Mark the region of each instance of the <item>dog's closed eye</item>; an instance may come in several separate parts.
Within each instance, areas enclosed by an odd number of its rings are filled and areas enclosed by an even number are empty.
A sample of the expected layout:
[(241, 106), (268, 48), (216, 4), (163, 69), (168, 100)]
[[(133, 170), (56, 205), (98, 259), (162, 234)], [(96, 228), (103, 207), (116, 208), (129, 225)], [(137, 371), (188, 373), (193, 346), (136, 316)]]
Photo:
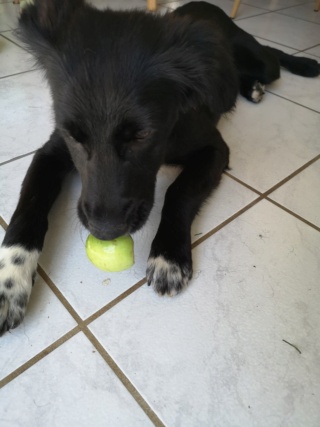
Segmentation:
[(144, 140), (146, 139), (151, 135), (152, 131), (148, 129), (144, 129), (146, 130), (141, 130), (136, 133), (134, 139), (139, 141), (140, 140)]
[(121, 142), (129, 143), (140, 142), (144, 141), (152, 134), (152, 130), (150, 129), (141, 129), (137, 124), (131, 123), (125, 123), (118, 127), (118, 128), (115, 134), (117, 140)]

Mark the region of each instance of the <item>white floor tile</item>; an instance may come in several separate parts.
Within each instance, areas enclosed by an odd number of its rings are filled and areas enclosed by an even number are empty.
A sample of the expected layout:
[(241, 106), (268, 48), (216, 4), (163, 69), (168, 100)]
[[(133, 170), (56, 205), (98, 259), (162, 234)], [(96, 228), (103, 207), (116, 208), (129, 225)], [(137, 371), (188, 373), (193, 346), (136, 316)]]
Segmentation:
[(305, 53), (319, 57), (320, 57), (320, 44), (312, 48), (307, 50), (304, 52), (302, 53)]
[(237, 108), (234, 113), (221, 121), (219, 127), (231, 150), (230, 173), (250, 185), (262, 192), (266, 191), (320, 153), (320, 144), (318, 136), (320, 132), (319, 114), (269, 93), (266, 93), (264, 98), (260, 104), (254, 104), (239, 97)]
[[(3, 33), (2, 32), (2, 36), (12, 41), (16, 44), (22, 47), (24, 47), (24, 45), (20, 40), (18, 36), (16, 35), (15, 31), (7, 31)], [(34, 68), (34, 62), (33, 57), (30, 56), (31, 61), (30, 59), (29, 65), (33, 68)]]
[[(299, 104), (314, 110), (320, 113), (320, 76), (313, 78), (307, 78), (295, 75), (282, 68), (281, 73), (281, 78), (267, 87), (268, 92), (274, 93)], [(317, 60), (317, 57), (309, 55), (303, 52), (294, 56), (302, 57), (301, 56), (316, 60)], [(320, 124), (318, 130), (320, 133)]]
[(91, 4), (99, 9), (103, 9), (108, 8), (120, 10), (121, 9), (143, 8), (146, 9), (147, 7), (147, 1), (145, 0), (120, 0), (122, 1), (116, 0), (87, 0), (87, 3)]
[(298, 6), (292, 7), (285, 9), (279, 11), (279, 13), (282, 13), (286, 15), (301, 19), (319, 24), (320, 24), (320, 15), (319, 11), (317, 12), (314, 11), (315, 4), (316, 2), (315, 1), (304, 4), (302, 4)]
[[(20, 326), (1, 337), (0, 342), (0, 380), (19, 367), (55, 341), (74, 327), (76, 323), (47, 285), (43, 281), (39, 275), (37, 275), (31, 298), (29, 303), (25, 320)], [(0, 226), (0, 242), (4, 236), (4, 231)]]
[(241, 20), (236, 23), (244, 30), (255, 36), (259, 37), (297, 49), (306, 49), (319, 43), (319, 25), (296, 18), (276, 13), (270, 13), (259, 16)]
[(299, 174), (287, 183), (271, 194), (270, 198), (276, 201), (312, 223), (320, 227), (320, 196), (319, 192), (320, 184), (320, 161), (317, 161)]
[(246, 4), (272, 11), (280, 10), (286, 8), (301, 4), (306, 3), (306, 0), (242, 0), (242, 2), (246, 3)]
[(8, 2), (0, 3), (0, 32), (5, 31), (16, 29), (18, 25), (18, 21), (20, 10), (20, 6), (18, 5), (14, 5), (12, 1)]
[(1, 404), (0, 409), (0, 415), (2, 427), (44, 427), (68, 427), (72, 426), (83, 427), (91, 426), (100, 427), (110, 426), (114, 427), (133, 426), (141, 427), (154, 425), (149, 419), (113, 373), (93, 346), (83, 335), (79, 334), (51, 353), (10, 383), (0, 391)]
[[(82, 317), (87, 317), (100, 308), (111, 301), (145, 276), (146, 265), (152, 241), (159, 223), (165, 191), (178, 174), (174, 168), (164, 168), (159, 175), (158, 180), (155, 205), (148, 221), (144, 228), (133, 236), (135, 243), (135, 265), (129, 270), (118, 273), (108, 273), (100, 271), (91, 264), (85, 255), (85, 242), (88, 232), (80, 225), (76, 211), (77, 201), (80, 194), (80, 182), (77, 175), (70, 176), (50, 216), (48, 233), (45, 242), (44, 250), (40, 260), (40, 264), (71, 304)], [(255, 193), (251, 192), (231, 179), (225, 176), (216, 192), (206, 203), (193, 225), (192, 232), (192, 241), (196, 240), (241, 209), (257, 197)], [(16, 206), (21, 183), (31, 159), (31, 155), (27, 157), (5, 165), (0, 168), (0, 179), (3, 184), (0, 191), (0, 214), (8, 222)]]
[[(31, 55), (24, 50), (19, 47), (0, 34), (0, 50), (1, 54), (0, 69), (0, 77), (3, 77), (31, 70), (35, 68), (34, 61)], [(4, 33), (4, 35), (10, 35), (11, 31)]]
[[(196, 277), (184, 293), (174, 298), (162, 298), (155, 295), (145, 286), (124, 300), (92, 324), (90, 328), (125, 373), (135, 385), (166, 425), (200, 426), (292, 426), (305, 425), (317, 427), (320, 415), (318, 401), (320, 378), (318, 358), (320, 347), (320, 323), (318, 279), (320, 275), (320, 234), (314, 230), (270, 203), (264, 201), (255, 206), (195, 249), (194, 253)], [(302, 353), (285, 343), (283, 339), (297, 346)]]
[[(260, 14), (265, 13), (265, 11), (256, 7), (253, 7), (242, 2), (239, 7), (236, 19), (259, 15)], [(230, 16), (233, 5), (231, 1), (227, 0), (207, 0), (208, 3), (211, 3), (219, 7), (229, 16)], [(160, 2), (158, 3), (162, 4), (171, 9), (175, 9), (181, 6), (190, 2), (189, 0), (179, 0), (181, 1)]]
[(47, 141), (53, 129), (52, 120), (50, 92), (39, 71), (35, 71), (9, 77), (4, 79), (0, 79), (0, 108), (1, 112), (0, 117), (1, 138), (0, 157), (0, 163), (11, 159), (37, 149)]

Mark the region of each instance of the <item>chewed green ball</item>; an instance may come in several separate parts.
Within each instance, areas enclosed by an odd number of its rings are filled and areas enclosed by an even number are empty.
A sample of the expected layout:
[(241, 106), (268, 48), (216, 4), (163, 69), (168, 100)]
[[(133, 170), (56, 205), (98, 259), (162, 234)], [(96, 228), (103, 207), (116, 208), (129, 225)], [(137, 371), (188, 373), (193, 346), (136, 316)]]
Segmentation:
[(89, 259), (94, 265), (102, 270), (112, 272), (117, 272), (125, 270), (131, 267), (134, 263), (134, 246), (132, 237), (129, 235), (122, 236), (113, 240), (99, 240), (89, 233), (89, 235), (86, 241), (86, 253)]

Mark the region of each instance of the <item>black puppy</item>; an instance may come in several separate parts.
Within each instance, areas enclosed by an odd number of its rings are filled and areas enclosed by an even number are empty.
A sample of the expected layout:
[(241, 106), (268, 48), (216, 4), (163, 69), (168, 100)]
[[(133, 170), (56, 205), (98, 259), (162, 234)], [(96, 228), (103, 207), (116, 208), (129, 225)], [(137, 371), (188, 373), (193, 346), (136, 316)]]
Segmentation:
[[(195, 216), (203, 202), (218, 184), (222, 173), (228, 164), (228, 148), (216, 127), (219, 117), (233, 108), (240, 87), (243, 94), (256, 100), (255, 92), (260, 84), (268, 83), (279, 76), (278, 52), (262, 47), (248, 35), (240, 30), (216, 7), (203, 3), (192, 3), (162, 17), (137, 11), (124, 12), (99, 11), (80, 0), (35, 0), (35, 4), (25, 7), (20, 19), (20, 34), (45, 72), (51, 88), (56, 126), (49, 140), (35, 155), (23, 183), (19, 202), (8, 227), (0, 253), (0, 334), (18, 325), (23, 319), (31, 292), (39, 255), (42, 249), (48, 225), (47, 216), (65, 177), (74, 167), (80, 172), (82, 191), (78, 206), (79, 218), (92, 234), (101, 239), (112, 239), (127, 233), (133, 233), (143, 226), (153, 205), (156, 176), (161, 164), (180, 164), (184, 170), (167, 191), (160, 226), (152, 244), (147, 270), (147, 280), (159, 294), (176, 294), (185, 287), (192, 275), (190, 227)], [(306, 67), (319, 69), (317, 63), (306, 60)]]

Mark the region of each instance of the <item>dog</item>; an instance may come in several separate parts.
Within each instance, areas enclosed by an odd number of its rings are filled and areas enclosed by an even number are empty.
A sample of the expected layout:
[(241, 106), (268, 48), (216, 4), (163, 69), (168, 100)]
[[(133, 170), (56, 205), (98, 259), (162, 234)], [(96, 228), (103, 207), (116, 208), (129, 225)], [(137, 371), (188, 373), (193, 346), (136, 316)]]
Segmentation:
[(191, 225), (202, 204), (219, 183), (222, 174), (228, 166), (229, 149), (216, 127), (220, 116), (234, 109), (239, 92), (252, 102), (261, 102), (265, 86), (280, 77), (280, 65), (294, 73), (310, 77), (319, 75), (319, 63), (310, 59), (293, 57), (273, 48), (262, 46), (250, 35), (239, 28), (218, 7), (202, 2), (192, 2), (162, 16), (138, 11), (98, 10), (81, 0), (37, 0), (23, 9), (19, 22), (19, 36), (27, 45), (44, 71), (51, 89), (55, 121), (55, 128), (49, 140), (35, 154), (22, 185), (19, 202), (7, 228), (0, 252), (0, 335), (18, 326), (23, 320), (34, 282), (38, 260), (48, 226), (47, 216), (67, 174), (76, 167), (81, 179), (82, 189), (78, 204), (78, 215), (83, 225), (98, 239), (110, 239), (139, 230), (145, 224), (153, 205), (157, 171), (164, 164), (181, 165), (182, 171), (166, 193), (160, 225), (152, 244), (146, 272), (147, 281), (157, 293), (173, 295), (183, 291), (192, 276), (191, 238), (190, 231)]

